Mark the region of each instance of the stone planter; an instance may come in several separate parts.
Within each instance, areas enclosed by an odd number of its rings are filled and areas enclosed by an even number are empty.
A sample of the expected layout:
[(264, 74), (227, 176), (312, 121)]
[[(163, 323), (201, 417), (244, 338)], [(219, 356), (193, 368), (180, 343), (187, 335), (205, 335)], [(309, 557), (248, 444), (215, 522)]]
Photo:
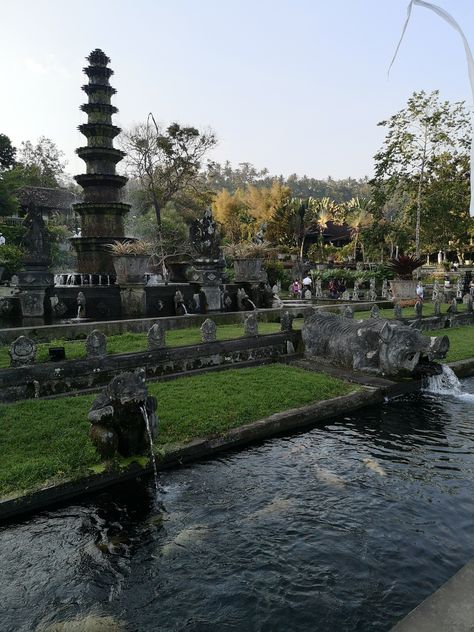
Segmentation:
[(393, 301), (396, 302), (406, 300), (416, 300), (417, 296), (416, 291), (417, 281), (414, 280), (396, 279), (390, 281), (390, 289), (391, 287)]
[(135, 255), (123, 255), (119, 256), (113, 256), (113, 262), (117, 277), (117, 284), (128, 284), (145, 283), (145, 274), (148, 268), (149, 256)]
[(263, 269), (263, 263), (262, 259), (256, 258), (236, 258), (233, 263), (235, 275), (235, 282), (239, 283), (242, 282), (266, 282), (267, 278), (266, 272)]

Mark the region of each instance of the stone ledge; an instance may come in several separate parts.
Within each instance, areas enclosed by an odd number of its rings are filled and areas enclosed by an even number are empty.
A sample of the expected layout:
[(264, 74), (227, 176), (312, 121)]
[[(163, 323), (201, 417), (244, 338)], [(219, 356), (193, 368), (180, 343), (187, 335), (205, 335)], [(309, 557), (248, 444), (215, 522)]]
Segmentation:
[[(274, 414), (266, 418), (232, 429), (217, 437), (196, 439), (188, 443), (171, 447), (158, 462), (158, 469), (163, 470), (200, 459), (210, 457), (221, 452), (250, 445), (261, 440), (310, 426), (337, 415), (346, 414), (364, 407), (383, 402), (384, 394), (381, 389), (363, 389), (353, 393)], [(77, 480), (72, 480), (45, 488), (23, 496), (0, 501), (0, 523), (26, 515), (63, 502), (69, 502), (74, 499), (125, 481), (142, 477), (152, 472), (151, 464), (144, 468), (135, 463), (122, 472), (108, 472), (87, 476)]]
[(472, 597), (474, 592), (474, 560), (471, 560), (434, 593), (414, 609), (400, 622), (392, 628), (392, 632), (471, 632), (474, 628), (474, 601)]

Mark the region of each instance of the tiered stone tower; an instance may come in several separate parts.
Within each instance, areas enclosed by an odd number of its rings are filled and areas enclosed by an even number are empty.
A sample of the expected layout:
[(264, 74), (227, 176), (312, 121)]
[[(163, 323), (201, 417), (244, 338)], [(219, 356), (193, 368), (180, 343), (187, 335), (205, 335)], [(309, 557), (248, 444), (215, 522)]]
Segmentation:
[(124, 240), (123, 216), (129, 211), (130, 206), (120, 202), (121, 191), (128, 179), (115, 173), (116, 164), (124, 157), (125, 153), (113, 147), (113, 139), (121, 132), (120, 128), (112, 124), (112, 115), (119, 110), (109, 102), (116, 91), (108, 82), (114, 71), (108, 67), (110, 60), (101, 49), (96, 49), (86, 58), (90, 65), (83, 69), (90, 82), (82, 88), (88, 96), (88, 103), (82, 105), (80, 109), (87, 114), (89, 120), (78, 128), (87, 139), (87, 146), (78, 148), (76, 152), (87, 165), (86, 174), (75, 176), (75, 180), (84, 190), (84, 202), (73, 205), (75, 211), (79, 213), (81, 220), (81, 237), (73, 238), (72, 242), (78, 257), (77, 272), (89, 274), (115, 274), (111, 254), (106, 245), (118, 240)]

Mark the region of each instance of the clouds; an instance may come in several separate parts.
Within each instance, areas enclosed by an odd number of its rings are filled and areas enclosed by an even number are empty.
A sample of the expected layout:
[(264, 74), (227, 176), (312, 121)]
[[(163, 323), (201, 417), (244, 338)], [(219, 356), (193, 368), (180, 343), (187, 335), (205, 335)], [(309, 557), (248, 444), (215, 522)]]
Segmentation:
[(28, 74), (38, 77), (47, 77), (64, 79), (72, 77), (69, 71), (65, 66), (61, 64), (53, 54), (48, 54), (45, 59), (35, 58), (31, 56), (23, 58), (23, 65)]

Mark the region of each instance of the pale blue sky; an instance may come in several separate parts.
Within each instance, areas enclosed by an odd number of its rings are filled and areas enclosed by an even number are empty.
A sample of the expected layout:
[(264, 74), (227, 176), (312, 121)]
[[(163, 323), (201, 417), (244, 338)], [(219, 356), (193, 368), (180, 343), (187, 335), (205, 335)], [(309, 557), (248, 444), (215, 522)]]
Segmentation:
[[(84, 143), (76, 128), (85, 118), (78, 108), (86, 96), (80, 89), (86, 78), (81, 72), (86, 54), (98, 46), (112, 58), (113, 85), (119, 90), (113, 101), (120, 109), (115, 121), (123, 128), (145, 119), (150, 110), (162, 122), (176, 121), (214, 129), (220, 142), (212, 158), (235, 163), (247, 161), (276, 173), (339, 177), (371, 175), (373, 158), (383, 139), (383, 130), (375, 124), (401, 108), (414, 90), (440, 88), (442, 98), (469, 101), (470, 95), (464, 52), (459, 36), (439, 17), (416, 6), (400, 54), (388, 80), (387, 69), (405, 19), (407, 0), (116, 0), (108, 3), (98, 0), (3, 0), (1, 9), (0, 74), (3, 88), (0, 99), (0, 131), (9, 135), (15, 144), (44, 135), (52, 138), (65, 153), (70, 173), (82, 173), (84, 164), (74, 155), (74, 148)], [(459, 21), (474, 49), (474, 0), (436, 0)]]

